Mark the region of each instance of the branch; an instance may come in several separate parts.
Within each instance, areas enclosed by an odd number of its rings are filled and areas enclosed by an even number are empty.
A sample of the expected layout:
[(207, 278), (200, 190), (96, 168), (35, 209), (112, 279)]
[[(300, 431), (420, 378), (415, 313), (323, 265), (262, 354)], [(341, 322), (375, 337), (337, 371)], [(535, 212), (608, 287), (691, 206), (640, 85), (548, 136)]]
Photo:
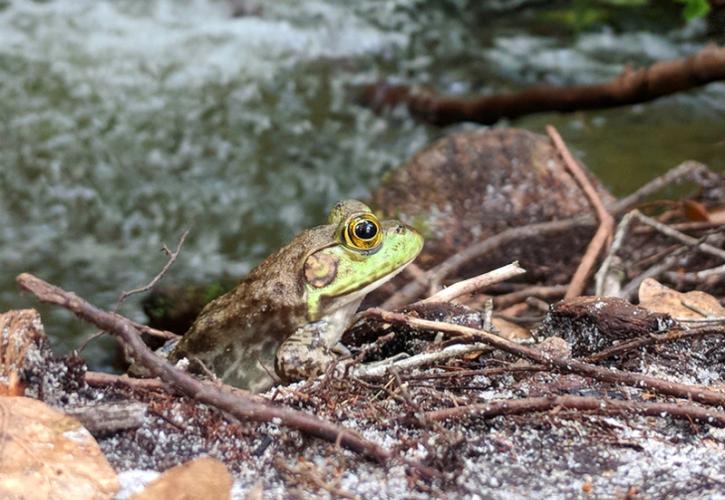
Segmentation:
[(678, 418), (698, 421), (720, 427), (725, 427), (725, 412), (711, 409), (692, 404), (654, 403), (579, 396), (554, 396), (552, 397), (537, 397), (491, 401), (487, 403), (456, 407), (436, 411), (426, 412), (425, 416), (432, 420), (441, 420), (464, 417), (476, 416), (486, 418), (490, 418), (502, 415), (513, 415), (561, 409), (569, 409), (592, 412), (606, 415), (631, 413), (640, 415), (662, 417), (668, 415)]
[(725, 393), (708, 389), (702, 386), (676, 383), (641, 374), (601, 367), (570, 358), (560, 358), (552, 357), (544, 352), (521, 345), (485, 331), (454, 324), (425, 320), (399, 313), (390, 312), (380, 309), (371, 309), (366, 312), (370, 316), (375, 316), (390, 323), (402, 323), (414, 328), (443, 332), (466, 337), (475, 342), (482, 342), (513, 355), (525, 358), (563, 373), (574, 373), (607, 382), (618, 383), (641, 389), (646, 388), (661, 394), (691, 399), (709, 405), (725, 405)]
[[(524, 269), (520, 267), (517, 260), (510, 264), (472, 278), (458, 282), (446, 288), (440, 290), (426, 299), (417, 302), (413, 305), (441, 302), (449, 302), (462, 295), (469, 294), (492, 285), (526, 273)], [(432, 283), (430, 287), (435, 287)]]
[(600, 224), (595, 234), (591, 240), (572, 278), (568, 289), (565, 295), (564, 299), (580, 296), (586, 287), (586, 282), (602, 249), (611, 238), (614, 225), (614, 221), (612, 217), (607, 211), (599, 195), (578, 163), (571, 154), (558, 132), (553, 126), (547, 125), (546, 130), (569, 170), (589, 199), (597, 214)]
[(168, 256), (168, 260), (159, 273), (147, 284), (137, 288), (127, 291), (123, 291), (120, 295), (112, 312), (117, 312), (119, 307), (130, 296), (148, 291), (152, 288), (164, 277), (176, 260), (187, 237), (190, 231), (189, 228), (183, 232), (177, 245), (176, 250), (172, 252), (163, 244), (162, 251)]
[[(150, 351), (142, 341), (138, 332), (131, 323), (120, 315), (107, 312), (97, 308), (75, 294), (52, 285), (30, 274), (24, 273), (15, 279), (22, 288), (34, 294), (40, 301), (61, 306), (71, 311), (81, 318), (94, 324), (100, 328), (111, 333), (122, 341), (136, 361), (149, 369), (151, 373), (195, 400), (211, 405), (240, 419), (261, 422), (268, 422), (278, 419), (282, 425), (295, 429), (312, 436), (318, 437), (333, 443), (337, 443), (357, 453), (384, 463), (392, 458), (391, 452), (372, 442), (366, 440), (354, 433), (310, 414), (258, 402), (249, 397), (229, 394), (219, 388), (205, 384), (173, 366)], [(410, 464), (415, 466), (423, 473), (429, 476), (431, 471), (419, 464)]]
[(361, 101), (373, 108), (391, 107), (401, 103), (406, 105), (412, 115), (420, 120), (439, 126), (468, 121), (490, 125), (503, 118), (511, 119), (535, 113), (556, 111), (561, 112), (611, 108), (651, 101), (660, 97), (687, 90), (725, 79), (725, 47), (711, 45), (688, 57), (666, 61), (659, 61), (648, 67), (633, 71), (626, 69), (616, 78), (605, 83), (565, 87), (543, 86), (533, 87), (520, 92), (473, 98), (446, 97), (417, 92), (406, 85), (395, 86), (382, 83), (366, 86), (362, 92)]
[(632, 350), (651, 345), (678, 341), (678, 340), (694, 338), (711, 335), (725, 335), (725, 326), (711, 325), (707, 325), (689, 329), (674, 329), (663, 334), (652, 334), (648, 336), (640, 337), (623, 342), (588, 356), (584, 361), (591, 362), (597, 362)]

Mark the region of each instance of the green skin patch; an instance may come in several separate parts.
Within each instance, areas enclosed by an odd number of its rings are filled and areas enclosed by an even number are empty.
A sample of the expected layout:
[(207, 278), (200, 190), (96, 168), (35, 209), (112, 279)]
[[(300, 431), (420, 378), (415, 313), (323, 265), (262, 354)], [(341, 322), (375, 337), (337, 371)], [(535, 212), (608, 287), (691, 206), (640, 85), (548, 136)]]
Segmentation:
[(379, 285), (378, 281), (384, 278), (391, 278), (396, 272), (401, 270), (417, 256), (423, 245), (423, 238), (416, 232), (410, 228), (394, 221), (384, 221), (382, 230), (383, 234), (381, 246), (371, 253), (351, 249), (343, 245), (338, 245), (322, 249), (309, 257), (326, 264), (316, 269), (316, 279), (308, 281), (305, 285), (308, 321), (316, 321), (323, 317), (329, 305), (338, 301), (343, 297), (350, 297), (351, 301), (361, 294), (355, 293), (367, 289), (371, 285)]

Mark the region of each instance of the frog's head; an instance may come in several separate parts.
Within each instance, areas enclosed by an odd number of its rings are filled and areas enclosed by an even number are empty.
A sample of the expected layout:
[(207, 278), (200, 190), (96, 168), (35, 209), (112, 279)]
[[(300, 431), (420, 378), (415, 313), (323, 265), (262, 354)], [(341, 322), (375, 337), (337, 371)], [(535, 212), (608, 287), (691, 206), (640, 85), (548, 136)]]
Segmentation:
[(313, 251), (306, 258), (304, 264), (304, 281), (308, 321), (315, 321), (336, 310), (360, 300), (368, 293), (387, 281), (401, 271), (416, 258), (423, 246), (423, 237), (412, 228), (396, 220), (379, 221), (368, 206), (356, 200), (338, 202), (329, 214), (328, 223), (334, 230), (333, 241), (324, 247)]

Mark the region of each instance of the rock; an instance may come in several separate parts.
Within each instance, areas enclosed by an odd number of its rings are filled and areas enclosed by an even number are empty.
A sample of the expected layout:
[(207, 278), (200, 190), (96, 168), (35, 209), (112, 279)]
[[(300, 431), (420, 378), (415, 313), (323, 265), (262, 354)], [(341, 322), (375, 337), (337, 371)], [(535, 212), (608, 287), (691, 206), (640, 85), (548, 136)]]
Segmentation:
[(0, 429), (3, 446), (0, 450), (0, 498), (71, 498), (75, 500), (112, 498), (119, 486), (116, 475), (90, 433), (76, 420), (38, 401), (23, 397), (2, 397), (0, 399)]
[(563, 300), (552, 305), (538, 334), (545, 337), (558, 336), (570, 343), (573, 356), (586, 356), (610, 346), (618, 341), (659, 332), (675, 323), (667, 314), (653, 313), (619, 298), (583, 296), (572, 299)]
[(151, 483), (142, 491), (131, 498), (135, 500), (219, 500), (231, 498), (232, 477), (222, 462), (210, 457), (201, 457), (169, 469)]
[(0, 395), (19, 396), (24, 395), (25, 389), (25, 384), (21, 379), (21, 371), (29, 365), (28, 358), (47, 341), (38, 312), (33, 309), (9, 311), (0, 315)]
[(567, 358), (571, 357), (572, 349), (568, 342), (560, 337), (554, 336), (545, 339), (535, 347), (539, 350), (553, 358)]
[[(478, 130), (452, 134), (434, 143), (417, 154), (402, 167), (392, 172), (373, 196), (373, 205), (389, 216), (395, 216), (421, 230), (426, 238), (426, 244), (417, 262), (427, 269), (470, 245), (507, 229), (527, 224), (568, 218), (593, 213), (587, 198), (567, 170), (557, 151), (547, 137), (518, 129)], [(581, 254), (593, 233), (593, 228), (563, 238), (550, 236), (537, 241), (527, 240), (509, 244), (472, 265), (475, 270), (461, 273), (468, 276), (509, 263), (517, 258), (528, 271), (527, 277), (532, 280), (546, 278), (559, 273), (569, 275), (575, 264), (572, 258)], [(606, 203), (613, 199), (600, 184), (589, 176)]]
[(55, 357), (51, 350), (38, 312), (33, 309), (9, 311), (0, 315), (0, 395), (22, 395), (41, 400), (54, 406), (63, 406), (74, 403), (87, 389), (84, 378), (86, 367), (84, 362), (75, 352), (63, 357)]

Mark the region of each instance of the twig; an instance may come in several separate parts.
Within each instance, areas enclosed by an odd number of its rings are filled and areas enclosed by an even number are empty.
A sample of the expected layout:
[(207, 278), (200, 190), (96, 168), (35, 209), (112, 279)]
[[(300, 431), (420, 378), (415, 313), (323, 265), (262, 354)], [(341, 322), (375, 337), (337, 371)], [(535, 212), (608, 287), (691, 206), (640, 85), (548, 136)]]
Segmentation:
[(523, 301), (530, 297), (551, 298), (560, 297), (564, 295), (568, 287), (567, 285), (555, 285), (551, 286), (532, 286), (524, 289), (493, 297), (494, 304), (498, 309), (503, 309)]
[(352, 373), (354, 377), (365, 379), (372, 379), (381, 377), (385, 375), (392, 369), (396, 369), (401, 370), (428, 365), (434, 363), (443, 361), (473, 352), (487, 351), (491, 348), (485, 344), (479, 344), (458, 344), (452, 345), (438, 351), (423, 353), (398, 360), (387, 362), (381, 362), (356, 366)]
[(649, 278), (655, 278), (667, 270), (676, 265), (681, 256), (688, 251), (688, 247), (681, 247), (681, 248), (673, 252), (658, 263), (645, 270), (623, 287), (620, 293), (620, 297), (630, 300), (635, 296), (642, 282)]
[(665, 273), (666, 277), (673, 282), (681, 282), (693, 284), (694, 283), (699, 283), (713, 276), (720, 276), (725, 274), (725, 264), (719, 266), (699, 271), (686, 273), (670, 272)]
[(103, 372), (87, 371), (85, 374), (85, 382), (91, 386), (103, 386), (119, 384), (138, 389), (151, 389), (168, 390), (169, 386), (158, 379), (150, 379), (129, 377), (127, 374), (117, 375)]
[(490, 418), (502, 415), (512, 415), (546, 411), (557, 409), (569, 409), (592, 412), (606, 415), (631, 413), (640, 415), (660, 417), (668, 415), (678, 418), (698, 421), (719, 427), (725, 427), (725, 412), (711, 409), (692, 404), (628, 401), (582, 396), (554, 396), (552, 397), (537, 397), (491, 401), (487, 403), (455, 407), (442, 410), (427, 412), (426, 416), (432, 420), (441, 420), (473, 416), (485, 418)]
[(513, 342), (485, 331), (454, 324), (426, 320), (399, 313), (390, 312), (380, 309), (371, 309), (367, 311), (370, 316), (376, 316), (385, 321), (393, 323), (401, 323), (416, 328), (444, 332), (466, 337), (472, 341), (483, 342), (493, 347), (540, 364), (564, 373), (574, 373), (603, 381), (622, 384), (642, 389), (646, 388), (662, 394), (691, 399), (709, 405), (725, 405), (725, 393), (711, 390), (701, 386), (676, 383), (653, 377), (636, 373), (605, 368), (569, 358), (555, 358), (546, 353)]
[(605, 258), (595, 276), (595, 295), (600, 296), (604, 296), (604, 287), (609, 275), (609, 271), (616, 254), (622, 246), (626, 234), (634, 216), (634, 212), (629, 212), (622, 217), (617, 227), (613, 241)]
[(112, 312), (117, 312), (119, 308), (130, 296), (145, 292), (151, 289), (164, 277), (176, 260), (187, 237), (190, 231), (189, 228), (183, 232), (180, 238), (175, 251), (171, 252), (164, 243), (162, 250), (167, 256), (168, 260), (161, 270), (151, 281), (144, 285), (127, 291), (123, 291), (119, 296)]
[[(16, 280), (22, 288), (34, 294), (40, 301), (58, 305), (71, 311), (81, 318), (118, 337), (128, 349), (134, 359), (148, 369), (153, 374), (195, 400), (211, 405), (240, 419), (261, 422), (269, 422), (277, 419), (280, 424), (343, 446), (355, 452), (383, 463), (387, 462), (393, 458), (391, 452), (372, 442), (365, 439), (350, 431), (310, 414), (269, 404), (263, 404), (249, 397), (234, 395), (214, 386), (206, 385), (152, 353), (142, 341), (138, 332), (129, 321), (119, 315), (110, 313), (97, 308), (75, 294), (52, 285), (32, 275), (25, 273), (18, 276)], [(424, 475), (431, 477), (435, 472), (420, 464), (409, 463)]]
[[(387, 309), (393, 309), (412, 302), (424, 292), (430, 282), (440, 282), (457, 271), (466, 264), (500, 247), (517, 241), (569, 231), (576, 228), (592, 227), (596, 224), (590, 216), (579, 217), (538, 223), (507, 229), (496, 235), (473, 244), (420, 275), (389, 297), (380, 307)], [(607, 207), (612, 215), (621, 215), (641, 200), (665, 187), (682, 179), (710, 172), (705, 165), (692, 161), (687, 161), (641, 187), (633, 194)]]
[[(462, 295), (469, 294), (492, 285), (519, 275), (526, 273), (526, 270), (520, 267), (517, 260), (510, 264), (466, 280), (460, 281), (446, 288), (440, 290), (426, 299), (417, 302), (413, 305), (440, 302), (449, 302)], [(436, 287), (432, 283), (431, 288)]]
[(115, 432), (123, 430), (137, 428), (143, 425), (147, 410), (147, 404), (138, 402), (125, 403), (98, 403), (80, 406), (67, 406), (62, 408), (63, 412), (79, 420), (83, 425), (87, 429), (94, 435)]
[(593, 268), (600, 253), (611, 237), (614, 226), (614, 221), (612, 217), (607, 211), (599, 195), (578, 163), (571, 154), (558, 132), (553, 126), (547, 124), (546, 129), (547, 133), (562, 157), (565, 164), (584, 192), (595, 210), (600, 223), (596, 232), (589, 244), (570, 282), (565, 298), (573, 298), (581, 295), (585, 289), (587, 279)]
[(597, 362), (632, 350), (651, 345), (678, 341), (684, 339), (694, 338), (711, 335), (721, 335), (725, 334), (725, 326), (715, 326), (709, 325), (688, 329), (674, 329), (662, 334), (654, 334), (629, 340), (615, 345), (606, 349), (593, 354), (584, 359), (586, 362)]
[[(147, 291), (154, 287), (163, 277), (169, 270), (176, 260), (187, 237), (190, 231), (188, 228), (182, 235), (175, 251), (171, 252), (164, 243), (162, 250), (169, 258), (165, 265), (157, 275), (147, 284), (131, 290), (121, 292), (111, 312), (116, 313), (120, 307), (130, 296)], [(180, 337), (170, 332), (160, 331), (147, 326), (135, 323), (135, 327), (150, 335), (168, 339), (176, 339)], [(102, 330), (96, 332), (84, 340), (77, 349), (80, 352), (84, 351), (88, 344), (106, 333)]]
[(701, 251), (725, 260), (725, 251), (712, 245), (703, 242), (695, 238), (685, 234), (657, 221), (650, 217), (644, 215), (636, 210), (631, 211), (639, 221), (652, 227), (661, 233), (679, 241), (686, 245), (693, 247)]
[(708, 173), (709, 171), (705, 165), (695, 161), (685, 161), (676, 167), (669, 170), (664, 174), (650, 181), (631, 194), (613, 204), (610, 208), (611, 212), (615, 214), (623, 213), (628, 210), (641, 203), (649, 197), (664, 188), (679, 181), (684, 178), (690, 178), (699, 173)]
[(441, 282), (448, 276), (457, 271), (467, 263), (489, 252), (518, 240), (530, 239), (534, 237), (564, 232), (579, 227), (590, 227), (593, 223), (591, 218), (574, 218), (526, 225), (505, 230), (496, 235), (476, 243), (451, 256), (441, 263), (426, 272), (426, 279), (411, 281), (386, 300), (380, 307), (387, 309), (392, 309), (412, 302), (426, 290), (426, 283)]

